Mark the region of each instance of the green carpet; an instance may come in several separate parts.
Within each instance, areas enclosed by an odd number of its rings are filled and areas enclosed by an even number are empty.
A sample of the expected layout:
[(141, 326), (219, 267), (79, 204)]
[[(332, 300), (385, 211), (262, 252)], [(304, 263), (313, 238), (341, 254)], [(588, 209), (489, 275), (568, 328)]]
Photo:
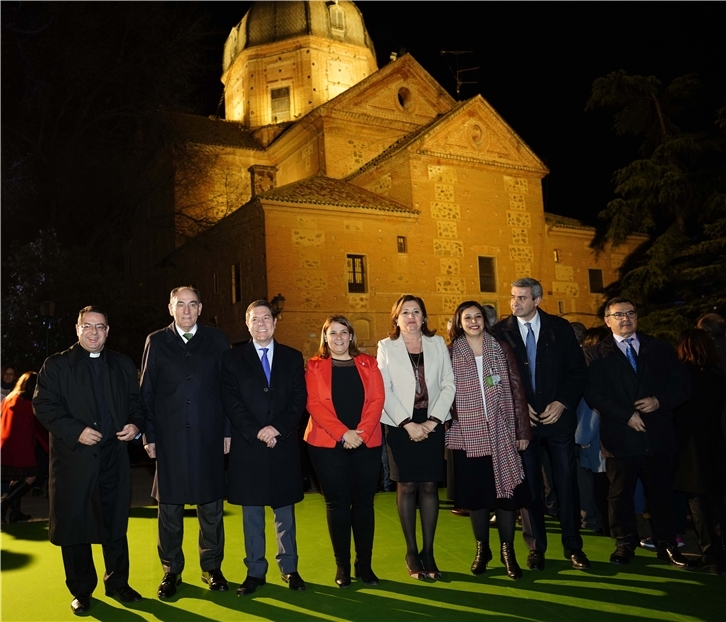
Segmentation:
[[(252, 597), (238, 598), (234, 592), (245, 576), (240, 507), (226, 505), (226, 558), (222, 569), (231, 584), (229, 593), (212, 593), (201, 583), (196, 546), (196, 519), (191, 509), (187, 511), (185, 549), (187, 565), (183, 584), (174, 598), (163, 603), (154, 596), (162, 575), (156, 551), (156, 508), (133, 509), (128, 533), (131, 553), (131, 585), (146, 598), (139, 603), (126, 606), (104, 595), (102, 587), (97, 588), (88, 618), (108, 621), (305, 620), (420, 620), (465, 622), (480, 618), (528, 620), (723, 620), (725, 580), (703, 572), (684, 572), (657, 561), (652, 553), (640, 550), (629, 566), (621, 569), (606, 562), (613, 549), (612, 540), (584, 531), (585, 549), (594, 566), (590, 572), (575, 571), (561, 556), (557, 521), (548, 522), (550, 541), (545, 572), (524, 571), (524, 578), (516, 583), (507, 578), (496, 554), (486, 574), (477, 578), (468, 571), (475, 550), (469, 520), (450, 514), (448, 505), (442, 504), (436, 542), (436, 559), (444, 574), (443, 582), (422, 582), (409, 579), (404, 565), (404, 543), (395, 508), (395, 493), (382, 493), (376, 496), (376, 536), (373, 568), (382, 580), (380, 587), (367, 587), (355, 582), (345, 591), (333, 584), (335, 569), (325, 518), (322, 496), (310, 493), (297, 507), (299, 570), (309, 588), (304, 593), (291, 592), (281, 580), (274, 563), (275, 547), (270, 512), (268, 524), (268, 560), (272, 560), (267, 584)], [(69, 608), (71, 597), (65, 587), (60, 550), (47, 542), (47, 522), (8, 525), (2, 536), (2, 621), (77, 620)], [(527, 550), (518, 532), (515, 548), (523, 568)], [(100, 547), (94, 547), (96, 566), (102, 573), (103, 563)], [(492, 530), (492, 549), (498, 548), (497, 530)]]

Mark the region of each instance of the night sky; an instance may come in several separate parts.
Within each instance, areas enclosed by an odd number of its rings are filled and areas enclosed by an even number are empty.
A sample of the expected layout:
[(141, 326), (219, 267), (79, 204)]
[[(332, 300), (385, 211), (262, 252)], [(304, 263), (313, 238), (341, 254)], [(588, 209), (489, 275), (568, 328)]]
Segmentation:
[[(693, 72), (723, 94), (726, 81), (726, 58), (723, 20), (717, 3), (646, 2), (529, 3), (515, 2), (362, 2), (358, 3), (377, 52), (379, 67), (387, 63), (391, 52), (408, 51), (454, 97), (456, 84), (448, 63), (455, 67), (455, 57), (441, 55), (440, 50), (472, 51), (460, 56), (460, 68), (479, 67), (478, 71), (467, 71), (464, 78), (478, 83), (462, 87), (461, 100), (481, 93), (552, 171), (544, 182), (546, 210), (595, 223), (596, 215), (612, 197), (611, 173), (636, 157), (637, 140), (614, 136), (611, 110), (584, 111), (594, 79), (622, 68), (630, 74), (655, 75), (665, 83), (678, 76)], [(251, 2), (199, 2), (198, 11), (208, 13), (214, 34), (209, 38), (209, 63), (217, 68), (200, 88), (202, 115), (214, 114), (223, 91), (219, 81), (223, 45), (232, 27), (239, 23)]]

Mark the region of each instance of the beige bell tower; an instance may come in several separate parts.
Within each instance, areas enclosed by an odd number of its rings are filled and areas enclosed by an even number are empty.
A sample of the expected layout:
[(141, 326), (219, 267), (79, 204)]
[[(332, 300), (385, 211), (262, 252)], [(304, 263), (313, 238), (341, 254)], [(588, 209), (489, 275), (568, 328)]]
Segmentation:
[(358, 7), (349, 0), (312, 0), (308, 1), (263, 1), (254, 3), (242, 20), (231, 32), (225, 44), (222, 80), (224, 87), (226, 119), (243, 122), (249, 129), (297, 120), (313, 109), (338, 95), (377, 70), (374, 50)]

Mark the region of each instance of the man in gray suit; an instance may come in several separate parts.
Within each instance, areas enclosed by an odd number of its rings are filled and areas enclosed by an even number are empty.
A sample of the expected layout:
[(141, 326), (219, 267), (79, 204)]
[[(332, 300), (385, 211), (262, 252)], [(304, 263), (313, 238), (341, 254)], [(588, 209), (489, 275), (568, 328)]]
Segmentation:
[(149, 456), (158, 460), (152, 495), (158, 500), (158, 550), (164, 572), (157, 594), (163, 599), (175, 596), (185, 562), (182, 548), (184, 504), (195, 504), (200, 527), (199, 546), (202, 580), (212, 591), (228, 591), (228, 584), (221, 571), (224, 549), (223, 500), (226, 490), (223, 454), (229, 451), (229, 434), (221, 400), (220, 377), (222, 354), (230, 348), (228, 340), (222, 331), (197, 323), (202, 307), (199, 291), (192, 286), (174, 288), (170, 293), (169, 313), (175, 319), (169, 326), (147, 336), (142, 364), (141, 395), (150, 416), (144, 439), (145, 448)]
[(301, 591), (307, 589), (298, 572), (294, 504), (304, 499), (297, 429), (307, 398), (302, 355), (299, 351), (279, 343), (273, 339), (277, 321), (268, 301), (259, 300), (250, 304), (246, 313), (247, 326), (252, 339), (249, 343), (225, 353), (222, 359), (223, 400), (226, 412), (233, 426), (229, 470), (228, 502), (242, 505), (247, 577), (236, 593), (240, 596), (251, 594), (266, 583), (267, 562), (265, 558), (265, 506), (273, 507), (278, 547), (277, 559), (283, 580), (292, 590)]

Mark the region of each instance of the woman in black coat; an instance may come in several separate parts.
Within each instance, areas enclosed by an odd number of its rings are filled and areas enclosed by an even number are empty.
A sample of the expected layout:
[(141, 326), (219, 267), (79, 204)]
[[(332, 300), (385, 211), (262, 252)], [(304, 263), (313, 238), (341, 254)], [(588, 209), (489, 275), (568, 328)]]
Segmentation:
[(717, 574), (726, 574), (726, 553), (724, 549), (723, 531), (726, 527), (726, 508), (722, 497), (726, 492), (726, 443), (722, 432), (720, 419), (726, 399), (726, 377), (719, 363), (719, 356), (708, 334), (700, 329), (688, 329), (681, 334), (678, 349), (678, 356), (690, 373), (692, 387), (690, 399), (674, 411), (674, 425), (679, 446), (674, 489), (684, 491), (687, 495), (702, 555), (701, 564)]

